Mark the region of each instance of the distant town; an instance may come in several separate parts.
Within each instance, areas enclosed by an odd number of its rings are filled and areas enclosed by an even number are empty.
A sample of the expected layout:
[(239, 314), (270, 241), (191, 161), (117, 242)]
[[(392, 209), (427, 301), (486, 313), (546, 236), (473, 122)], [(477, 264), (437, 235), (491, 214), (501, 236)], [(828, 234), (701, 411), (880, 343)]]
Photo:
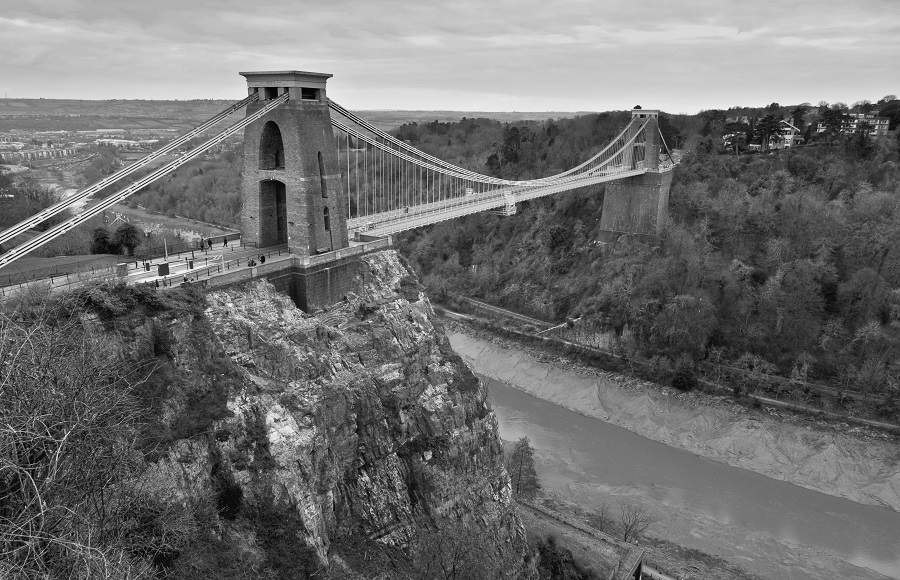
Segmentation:
[(0, 163), (15, 163), (75, 156), (94, 145), (111, 147), (136, 151), (148, 151), (161, 141), (170, 139), (179, 133), (179, 129), (162, 129), (130, 130), (110, 128), (78, 131), (38, 131), (16, 130), (6, 133), (0, 133)]

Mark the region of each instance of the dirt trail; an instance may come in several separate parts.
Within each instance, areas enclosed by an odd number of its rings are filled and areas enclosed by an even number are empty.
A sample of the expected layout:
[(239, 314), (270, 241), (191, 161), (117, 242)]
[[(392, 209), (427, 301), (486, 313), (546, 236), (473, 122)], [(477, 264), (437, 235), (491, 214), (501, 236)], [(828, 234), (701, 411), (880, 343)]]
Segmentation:
[(723, 398), (700, 394), (685, 394), (666, 388), (661, 389), (638, 380), (592, 369), (571, 369), (552, 362), (543, 362), (517, 348), (507, 348), (493, 342), (456, 331), (447, 332), (453, 348), (477, 373), (509, 383), (539, 398), (622, 427), (646, 437), (709, 458), (828, 494), (900, 511), (900, 448), (894, 438), (873, 436), (864, 430), (842, 425), (838, 428), (793, 418), (781, 420), (762, 412), (750, 411)]

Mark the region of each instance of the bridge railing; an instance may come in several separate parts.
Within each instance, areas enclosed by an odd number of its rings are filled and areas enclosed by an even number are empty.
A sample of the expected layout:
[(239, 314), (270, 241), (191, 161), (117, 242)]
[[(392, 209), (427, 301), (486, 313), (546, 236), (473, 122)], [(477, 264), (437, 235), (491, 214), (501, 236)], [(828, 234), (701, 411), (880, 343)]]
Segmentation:
[(80, 274), (103, 275), (115, 270), (115, 266), (121, 259), (117, 256), (98, 255), (90, 258), (57, 265), (28, 268), (14, 268), (10, 267), (0, 270), (0, 287), (17, 285), (49, 278), (74, 277)]
[(266, 260), (290, 254), (288, 248), (280, 247), (279, 248), (261, 252), (258, 256), (246, 255), (217, 263), (187, 270), (183, 272), (171, 274), (148, 281), (138, 283), (153, 285), (157, 287), (175, 287), (185, 283), (200, 282), (218, 275), (240, 270), (245, 270), (255, 275), (260, 267), (265, 265), (261, 262), (257, 262), (260, 256), (265, 256)]

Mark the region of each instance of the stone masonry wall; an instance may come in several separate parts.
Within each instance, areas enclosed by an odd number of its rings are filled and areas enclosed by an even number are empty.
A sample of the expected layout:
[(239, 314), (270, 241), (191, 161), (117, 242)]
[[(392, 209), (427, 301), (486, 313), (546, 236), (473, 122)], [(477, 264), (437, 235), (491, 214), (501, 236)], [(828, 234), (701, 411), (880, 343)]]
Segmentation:
[[(274, 229), (275, 225), (261, 215), (259, 195), (261, 180), (276, 180), (285, 184), (286, 193), (288, 242), (291, 252), (300, 255), (314, 255), (319, 252), (342, 248), (348, 246), (344, 196), (336, 147), (332, 130), (327, 102), (290, 100), (245, 129), (244, 138), (242, 180), (242, 229), (246, 241), (259, 242), (268, 228)], [(260, 169), (259, 165), (261, 141), (265, 124), (271, 121), (278, 126), (284, 147), (284, 169)], [(248, 106), (248, 115), (266, 104), (262, 101)], [(330, 230), (325, 230), (324, 210), (328, 207)], [(320, 174), (320, 152), (324, 174)], [(323, 196), (323, 180), (327, 196)]]
[(600, 226), (602, 230), (611, 234), (609, 241), (616, 238), (623, 233), (636, 234), (652, 236), (657, 234), (667, 218), (669, 190), (673, 172), (661, 173), (652, 172), (611, 182), (606, 185)]

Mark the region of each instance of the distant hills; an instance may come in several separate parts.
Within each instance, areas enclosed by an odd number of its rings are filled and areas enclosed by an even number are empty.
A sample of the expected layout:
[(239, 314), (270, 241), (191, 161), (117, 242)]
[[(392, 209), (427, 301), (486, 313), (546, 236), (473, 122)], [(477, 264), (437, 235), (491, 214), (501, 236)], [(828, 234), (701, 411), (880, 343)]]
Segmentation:
[[(188, 100), (184, 101), (148, 100), (11, 99), (0, 99), (0, 132), (14, 129), (31, 130), (84, 130), (100, 128), (144, 129), (161, 128), (188, 129), (213, 116), (234, 101), (222, 100)], [(498, 112), (429, 110), (413, 111), (391, 110), (357, 110), (358, 114), (383, 129), (392, 129), (405, 123), (438, 121), (447, 122), (459, 121), (464, 117), (472, 118), (482, 117), (505, 122), (525, 120), (544, 120), (550, 118), (574, 117), (588, 112)]]
[(415, 110), (411, 111), (393, 110), (360, 110), (354, 111), (368, 121), (385, 130), (395, 128), (407, 123), (439, 121), (444, 122), (457, 122), (464, 118), (487, 118), (503, 122), (528, 121), (542, 121), (547, 119), (570, 118), (591, 113), (587, 111), (573, 112), (514, 112), (462, 111), (430, 110)]

